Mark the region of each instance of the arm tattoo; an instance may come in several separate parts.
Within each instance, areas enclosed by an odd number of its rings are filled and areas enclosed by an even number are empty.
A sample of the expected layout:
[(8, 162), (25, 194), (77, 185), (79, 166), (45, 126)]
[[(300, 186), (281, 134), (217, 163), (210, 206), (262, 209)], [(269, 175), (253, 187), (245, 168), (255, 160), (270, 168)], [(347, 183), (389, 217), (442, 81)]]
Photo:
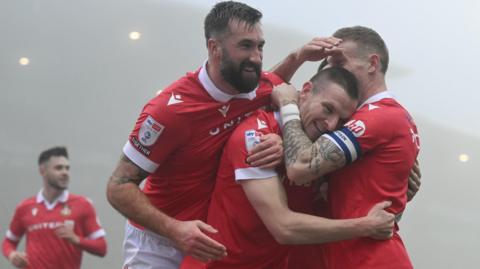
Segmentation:
[[(342, 150), (330, 140), (324, 137), (320, 137), (313, 145), (312, 149), (315, 153), (315, 155), (312, 154), (311, 168), (317, 175), (320, 171), (321, 165), (321, 159), (328, 161), (334, 169), (342, 168), (346, 163), (346, 159), (344, 154)], [(321, 158), (317, 155), (320, 154)]]
[(308, 163), (308, 168), (313, 175), (322, 175), (325, 170), (331, 171), (343, 167), (346, 163), (346, 159), (342, 150), (338, 146), (328, 139), (324, 137), (321, 137), (313, 143), (310, 140), (306, 135), (299, 120), (292, 120), (287, 122), (283, 131), (285, 159), (286, 165), (289, 166), (299, 162)]
[(139, 167), (123, 154), (117, 167), (117, 168), (113, 174), (111, 179), (112, 183), (119, 185), (129, 183), (133, 183), (138, 185), (150, 174)]
[(285, 124), (283, 132), (284, 142), (285, 161), (288, 166), (294, 164), (297, 160), (300, 154), (307, 148), (311, 147), (312, 143), (303, 131), (300, 120), (291, 120)]

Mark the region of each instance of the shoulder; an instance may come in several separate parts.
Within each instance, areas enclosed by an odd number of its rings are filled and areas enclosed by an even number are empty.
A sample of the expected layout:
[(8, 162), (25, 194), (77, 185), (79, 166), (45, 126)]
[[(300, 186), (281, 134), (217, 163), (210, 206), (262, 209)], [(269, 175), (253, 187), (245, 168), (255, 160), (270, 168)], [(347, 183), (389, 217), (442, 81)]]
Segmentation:
[(76, 204), (83, 207), (93, 207), (93, 202), (90, 198), (80, 195), (72, 194), (70, 193), (69, 195), (68, 202), (74, 204)]
[(240, 124), (234, 131), (236, 133), (240, 133), (243, 135), (244, 132), (248, 130), (254, 130), (260, 132), (264, 134), (274, 132), (278, 129), (278, 123), (274, 116), (274, 112), (266, 111), (262, 109), (257, 109)]
[(356, 136), (360, 136), (365, 133), (384, 134), (393, 134), (402, 126), (409, 125), (412, 120), (407, 111), (394, 99), (387, 98), (389, 99), (383, 99), (379, 101), (365, 105), (355, 112), (350, 121), (345, 124)]
[(161, 92), (158, 96), (163, 97), (169, 97), (173, 94), (181, 95), (181, 97), (187, 97), (199, 95), (205, 93), (204, 88), (199, 78), (199, 70), (193, 72), (188, 72), (188, 73), (172, 83), (163, 90)]
[(284, 80), (282, 79), (277, 75), (275, 73), (263, 71), (261, 75), (261, 82), (268, 83), (272, 85), (273, 86), (283, 83), (284, 83)]
[(404, 119), (408, 113), (396, 100), (392, 99), (385, 99), (373, 103), (367, 104), (362, 107), (353, 114), (352, 119), (361, 120), (365, 121), (369, 123), (380, 123), (378, 124), (389, 123), (400, 119)]
[(16, 209), (17, 211), (22, 210), (23, 210), (30, 207), (31, 206), (36, 204), (36, 196), (31, 196), (33, 197), (29, 197), (23, 200), (18, 204), (17, 203)]

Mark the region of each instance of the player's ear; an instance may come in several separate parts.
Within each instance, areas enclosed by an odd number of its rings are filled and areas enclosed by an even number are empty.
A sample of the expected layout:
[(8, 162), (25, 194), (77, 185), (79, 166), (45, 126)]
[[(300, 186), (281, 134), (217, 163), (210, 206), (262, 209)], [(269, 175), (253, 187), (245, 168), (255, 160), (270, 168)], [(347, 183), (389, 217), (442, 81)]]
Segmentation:
[(39, 171), (40, 175), (44, 176), (46, 169), (46, 163), (43, 163), (39, 165)]
[(217, 58), (221, 57), (222, 50), (221, 49), (221, 45), (219, 40), (214, 38), (209, 38), (207, 42), (207, 47), (209, 54), (212, 57)]
[(308, 81), (304, 83), (302, 89), (300, 93), (300, 100), (303, 102), (311, 93), (313, 89), (313, 83), (310, 81)]
[(381, 65), (380, 58), (377, 54), (371, 54), (369, 57), (369, 62), (368, 71), (369, 73), (373, 73), (376, 71), (381, 69)]

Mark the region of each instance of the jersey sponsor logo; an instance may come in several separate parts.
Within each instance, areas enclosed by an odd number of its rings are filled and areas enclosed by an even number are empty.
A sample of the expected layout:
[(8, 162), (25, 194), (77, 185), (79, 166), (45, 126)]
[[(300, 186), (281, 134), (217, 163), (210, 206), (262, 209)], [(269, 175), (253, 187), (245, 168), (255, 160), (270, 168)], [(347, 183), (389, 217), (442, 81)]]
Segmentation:
[(348, 122), (344, 125), (354, 134), (355, 137), (359, 137), (363, 135), (366, 129), (366, 127), (363, 121), (359, 120), (352, 120)]
[(140, 143), (145, 146), (149, 146), (154, 144), (160, 135), (163, 131), (165, 127), (153, 119), (153, 118), (154, 117), (148, 116), (146, 120), (143, 122), (138, 134)]
[(258, 129), (268, 128), (267, 127), (267, 123), (266, 125), (265, 121), (261, 120), (258, 118), (257, 117), (257, 121)]
[(38, 230), (50, 229), (55, 229), (59, 227), (64, 225), (64, 222), (57, 221), (55, 222), (45, 222), (34, 224), (31, 225), (27, 227), (28, 231), (30, 232)]
[(249, 130), (245, 131), (245, 144), (247, 151), (251, 151), (254, 147), (260, 143), (260, 133), (258, 133), (254, 130)]
[(218, 111), (224, 116), (222, 117), (226, 118), (228, 110), (229, 110), (230, 105), (225, 105), (218, 109)]
[(181, 99), (181, 95), (172, 93), (170, 98), (167, 104), (167, 106), (176, 104), (181, 103), (184, 101), (182, 100)]
[(227, 122), (225, 122), (219, 126), (214, 128), (210, 129), (209, 133), (213, 136), (217, 135), (222, 131), (228, 130), (232, 130), (232, 127), (234, 127), (239, 124), (246, 118), (252, 114), (254, 112), (248, 112), (242, 116), (238, 116), (238, 117), (231, 120)]
[(70, 229), (74, 229), (75, 221), (73, 220), (65, 220), (64, 223), (65, 226)]
[(130, 141), (131, 141), (134, 146), (146, 156), (149, 156), (151, 152), (150, 150), (142, 145), (141, 144), (136, 138), (137, 137), (131, 137)]

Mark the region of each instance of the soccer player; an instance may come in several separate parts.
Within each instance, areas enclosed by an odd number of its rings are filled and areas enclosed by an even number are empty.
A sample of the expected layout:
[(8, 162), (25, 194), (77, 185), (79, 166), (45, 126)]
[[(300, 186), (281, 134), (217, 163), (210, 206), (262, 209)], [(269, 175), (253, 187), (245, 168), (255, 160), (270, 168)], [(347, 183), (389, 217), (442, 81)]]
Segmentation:
[[(217, 231), (205, 222), (223, 146), (235, 127), (256, 109), (269, 104), (272, 86), (283, 82), (284, 71), (289, 69), (280, 65), (275, 73), (262, 72), (262, 63), (264, 40), (260, 22), (262, 14), (257, 10), (238, 2), (218, 2), (205, 18), (205, 35), (209, 58), (198, 70), (182, 77), (164, 90), (144, 107), (128, 140), (123, 149), (123, 154), (108, 183), (107, 196), (110, 203), (127, 218), (124, 246), (124, 268), (177, 268), (186, 253), (199, 260), (206, 261), (222, 258), (227, 254), (225, 247), (208, 236)], [(272, 136), (264, 136), (265, 143), (258, 146), (256, 150), (273, 146), (259, 156), (268, 155), (259, 163), (264, 167), (274, 167), (282, 160), (281, 139), (265, 139)], [(305, 53), (298, 59), (287, 59), (283, 64), (290, 64), (306, 60), (310, 56)], [(322, 45), (330, 48), (339, 42), (333, 38), (321, 41)], [(306, 51), (312, 52), (320, 48), (313, 43)], [(146, 178), (146, 183), (142, 190), (138, 186)]]
[[(331, 220), (295, 212), (289, 209), (289, 205), (295, 208), (303, 207), (301, 199), (311, 204), (313, 192), (309, 193), (289, 185), (275, 169), (264, 169), (251, 166), (245, 161), (249, 152), (259, 141), (261, 136), (270, 133), (281, 133), (280, 117), (277, 112), (267, 112), (259, 110), (238, 126), (225, 146), (209, 211), (208, 223), (217, 228), (220, 232), (211, 236), (225, 245), (228, 250), (228, 256), (220, 260), (208, 264), (207, 268), (257, 269), (278, 268), (286, 268), (290, 247), (282, 244), (305, 244), (322, 243), (362, 236), (368, 236), (388, 238), (393, 227), (394, 215), (382, 210), (391, 204), (386, 202), (375, 205), (365, 217), (357, 219)], [(324, 132), (334, 130), (340, 122), (350, 117), (357, 107), (358, 92), (354, 75), (342, 68), (329, 68), (319, 72), (310, 81), (305, 83), (300, 98), (299, 104), (304, 127), (310, 139), (315, 139)], [(299, 191), (306, 197), (295, 196), (294, 204), (287, 205), (287, 196)], [(315, 126), (316, 121), (325, 121), (327, 125)], [(323, 258), (319, 254), (317, 264)]]
[[(70, 269), (76, 269), (80, 268), (83, 250), (98, 256), (105, 256), (107, 251), (107, 245), (104, 238), (105, 232), (98, 222), (92, 202), (84, 197), (72, 194), (67, 191), (70, 178), (70, 167), (66, 147), (54, 147), (41, 153), (38, 161), (40, 174), (43, 178), (43, 187), (36, 196), (26, 199), (18, 205), (3, 243), (3, 253), (16, 268), (49, 269), (55, 268)], [(25, 233), (27, 238), (25, 252), (17, 251), (17, 245)]]
[[(414, 165), (420, 146), (416, 126), (411, 116), (394, 98), (387, 90), (385, 79), (389, 59), (387, 47), (378, 33), (366, 27), (357, 26), (339, 29), (333, 36), (343, 39), (338, 48), (341, 52), (327, 58), (328, 66), (341, 66), (352, 72), (359, 81), (360, 99), (361, 105), (342, 129), (322, 135), (313, 144), (309, 139), (308, 130), (303, 130), (298, 111), (296, 90), (288, 85), (283, 85), (273, 91), (273, 99), (281, 108), (284, 127), (283, 132), (286, 168), (288, 177), (298, 183), (309, 182), (323, 175), (341, 169), (329, 175), (328, 203), (331, 216), (336, 219), (354, 218), (364, 215), (372, 205), (380, 201), (391, 200), (393, 205), (387, 210), (397, 215), (404, 211), (407, 200), (407, 192), (409, 172)], [(367, 238), (360, 238), (329, 244), (328, 251), (328, 266), (333, 269), (360, 268), (413, 268), (396, 226), (391, 240), (378, 241)], [(315, 128), (320, 128), (327, 123), (325, 121), (312, 122)]]

